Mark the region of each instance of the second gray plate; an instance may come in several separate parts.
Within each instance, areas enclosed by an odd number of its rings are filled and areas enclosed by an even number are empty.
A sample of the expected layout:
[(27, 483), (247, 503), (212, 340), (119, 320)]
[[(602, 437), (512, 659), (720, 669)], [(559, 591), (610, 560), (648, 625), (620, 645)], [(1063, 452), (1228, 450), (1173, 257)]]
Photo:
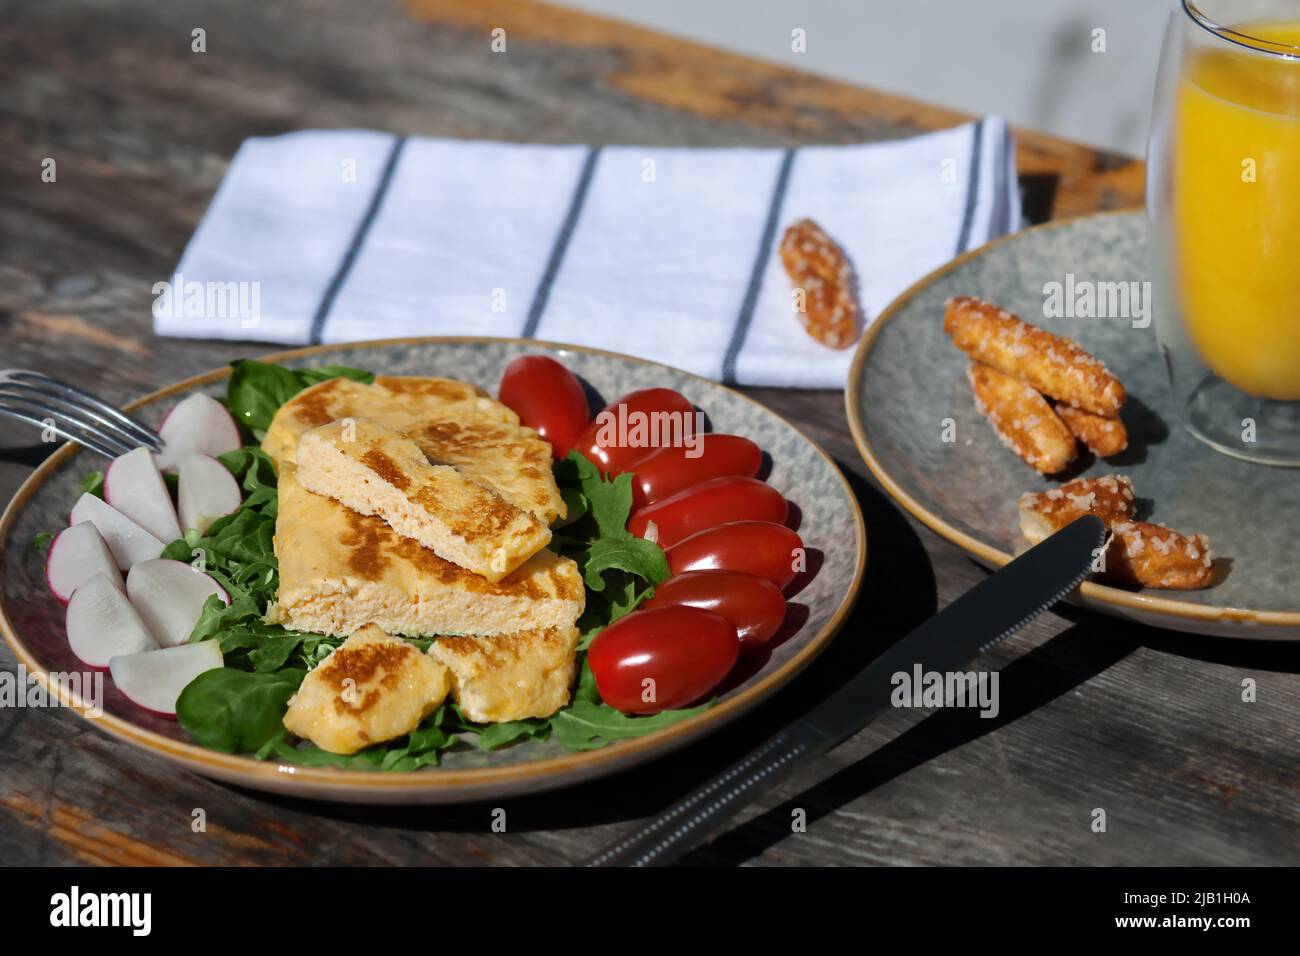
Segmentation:
[(1130, 394), (1123, 416), (1130, 435), (1130, 449), (1114, 459), (1091, 462), (1068, 476), (1123, 473), (1132, 479), (1144, 517), (1188, 533), (1207, 533), (1218, 563), (1215, 585), (1203, 591), (1128, 591), (1087, 582), (1075, 599), (1088, 608), (1164, 627), (1231, 637), (1300, 640), (1300, 600), (1293, 580), (1300, 563), (1300, 476), (1294, 470), (1250, 464), (1213, 452), (1178, 424), (1154, 327), (1136, 328), (1129, 318), (1045, 318), (1045, 284), (1055, 282), (1147, 281), (1144, 218), (1139, 212), (1088, 217), (1034, 228), (973, 251), (920, 280), (878, 317), (860, 344), (846, 392), (847, 412), (858, 448), (883, 486), (916, 517), (987, 565), (1001, 566), (1021, 547), (1015, 504), (1021, 492), (1047, 489), (1060, 482), (1041, 477), (1002, 446), (973, 404), (964, 355), (953, 346), (942, 328), (945, 300), (954, 295), (974, 295), (1013, 311), (1030, 322), (1074, 339), (1106, 362)]

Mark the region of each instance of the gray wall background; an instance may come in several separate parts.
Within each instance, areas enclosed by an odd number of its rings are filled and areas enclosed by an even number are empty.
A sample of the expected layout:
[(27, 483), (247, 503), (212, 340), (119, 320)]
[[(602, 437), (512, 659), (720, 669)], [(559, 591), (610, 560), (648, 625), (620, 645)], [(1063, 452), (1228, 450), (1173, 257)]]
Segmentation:
[[(1132, 155), (1142, 155), (1163, 32), (1174, 0), (559, 0), (569, 6), (636, 23), (740, 53), (974, 113), (1000, 112), (1016, 124)], [(797, 27), (806, 31), (806, 53), (791, 52), (791, 31)], [(1093, 30), (1105, 30), (1105, 52), (1093, 52)]]

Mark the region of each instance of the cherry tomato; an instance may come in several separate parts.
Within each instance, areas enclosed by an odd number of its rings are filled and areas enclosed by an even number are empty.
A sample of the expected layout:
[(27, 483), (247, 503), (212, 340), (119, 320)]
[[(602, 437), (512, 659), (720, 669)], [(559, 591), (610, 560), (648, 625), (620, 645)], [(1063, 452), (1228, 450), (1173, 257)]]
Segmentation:
[(785, 618), (786, 602), (779, 588), (769, 580), (742, 572), (725, 570), (698, 570), (673, 577), (656, 587), (653, 597), (642, 606), (643, 611), (672, 606), (690, 606), (712, 611), (724, 617), (735, 627), (743, 649), (765, 644), (779, 629)]
[(666, 550), (666, 554), (672, 574), (677, 575), (694, 570), (717, 569), (739, 571), (765, 578), (783, 590), (802, 568), (796, 566), (796, 558), (803, 559), (803, 544), (798, 534), (784, 525), (761, 521), (740, 521), (721, 525), (698, 532)]
[(573, 445), (604, 472), (622, 472), (633, 462), (659, 449), (681, 441), (685, 428), (696, 429), (695, 409), (689, 400), (676, 391), (666, 388), (649, 388), (632, 392), (613, 402), (595, 416)]
[(727, 434), (709, 433), (701, 436), (698, 448), (676, 447), (660, 449), (633, 463), (629, 470), (633, 472), (633, 507), (638, 508), (713, 478), (736, 476), (753, 478), (761, 466), (762, 454), (758, 446), (747, 438)]
[(740, 646), (735, 627), (719, 614), (694, 607), (676, 606), (636, 611), (619, 619), (601, 632), (589, 647), (588, 658), (602, 700), (624, 713), (647, 714), (690, 704), (700, 699), (725, 678), (737, 661)]
[(555, 359), (542, 355), (531, 355), (518, 358), (506, 367), (499, 389), (499, 400), (518, 414), (523, 424), (534, 429), (552, 445), (555, 460), (563, 459), (586, 427), (590, 418), (588, 401), (582, 385), (572, 373)]
[(789, 506), (780, 493), (765, 483), (752, 478), (734, 476), (712, 479), (684, 490), (634, 511), (629, 518), (627, 530), (637, 537), (645, 537), (651, 521), (655, 526), (654, 539), (664, 549), (704, 529), (731, 522), (756, 520), (779, 523), (786, 519)]

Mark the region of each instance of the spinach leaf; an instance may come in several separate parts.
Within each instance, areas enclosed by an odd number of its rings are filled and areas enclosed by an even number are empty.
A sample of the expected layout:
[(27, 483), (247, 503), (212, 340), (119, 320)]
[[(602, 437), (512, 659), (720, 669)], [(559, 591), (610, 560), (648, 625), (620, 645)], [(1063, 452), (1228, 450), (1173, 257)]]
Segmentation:
[(335, 377), (344, 377), (363, 382), (373, 381), (373, 373), (342, 366), (330, 365), (314, 369), (294, 370), (279, 365), (244, 359), (231, 362), (232, 370), (227, 390), (227, 405), (232, 415), (260, 441), (279, 407), (304, 388)]
[(306, 672), (300, 669), (284, 668), (272, 673), (253, 673), (228, 667), (205, 671), (186, 686), (177, 701), (177, 716), (180, 723), (201, 746), (229, 753), (256, 751), (282, 730), (281, 721), (289, 699), (296, 691)]

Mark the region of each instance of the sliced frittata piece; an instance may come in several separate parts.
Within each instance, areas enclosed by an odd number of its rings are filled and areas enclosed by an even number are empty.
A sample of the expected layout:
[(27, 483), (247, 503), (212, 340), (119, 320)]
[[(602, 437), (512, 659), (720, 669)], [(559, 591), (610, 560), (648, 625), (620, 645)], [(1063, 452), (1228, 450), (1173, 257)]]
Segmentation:
[(286, 729), (326, 751), (348, 755), (369, 746), (410, 733), (444, 701), (450, 686), (448, 670), (413, 645), (372, 625), (361, 628), (307, 675), (282, 720)]
[(332, 498), (361, 514), (380, 516), (397, 534), (416, 541), (440, 557), (496, 583), (548, 544), (551, 530), (534, 515), (516, 507), (488, 488), (464, 477), (452, 466), (430, 464), (418, 446), (406, 436), (372, 420), (359, 418), (338, 420), (303, 432), (296, 450), (296, 478), (305, 490)]
[(577, 563), (544, 548), (499, 582), (492, 582), (445, 560), (413, 540), (398, 535), (381, 518), (359, 514), (335, 500), (306, 491), (296, 480), (294, 465), (281, 464), (274, 549), (279, 563), (278, 603), (271, 609), (272, 618), (293, 629), (346, 637), (367, 624), (376, 624), (391, 634), (416, 637), (439, 634), (498, 635), (529, 629), (573, 626), (585, 607), (585, 592)]
[(280, 407), (267, 430), (261, 448), (278, 463), (295, 461), (298, 438), (307, 430), (342, 418), (367, 418), (410, 437), (419, 447), (431, 464), (454, 466), (463, 476), (494, 491), (517, 508), (531, 513), (548, 526), (567, 512), (552, 473), (551, 446), (532, 429), (521, 425), (516, 413), (475, 386), (451, 379), (401, 376), (377, 376), (371, 385), (344, 378), (330, 379), (303, 390)]
[(473, 721), (490, 723), (549, 716), (567, 704), (574, 675), (575, 659), (579, 633), (575, 626), (531, 630), (491, 637), (439, 637), (430, 645), (428, 655), (451, 671), (452, 696), (465, 716)]

